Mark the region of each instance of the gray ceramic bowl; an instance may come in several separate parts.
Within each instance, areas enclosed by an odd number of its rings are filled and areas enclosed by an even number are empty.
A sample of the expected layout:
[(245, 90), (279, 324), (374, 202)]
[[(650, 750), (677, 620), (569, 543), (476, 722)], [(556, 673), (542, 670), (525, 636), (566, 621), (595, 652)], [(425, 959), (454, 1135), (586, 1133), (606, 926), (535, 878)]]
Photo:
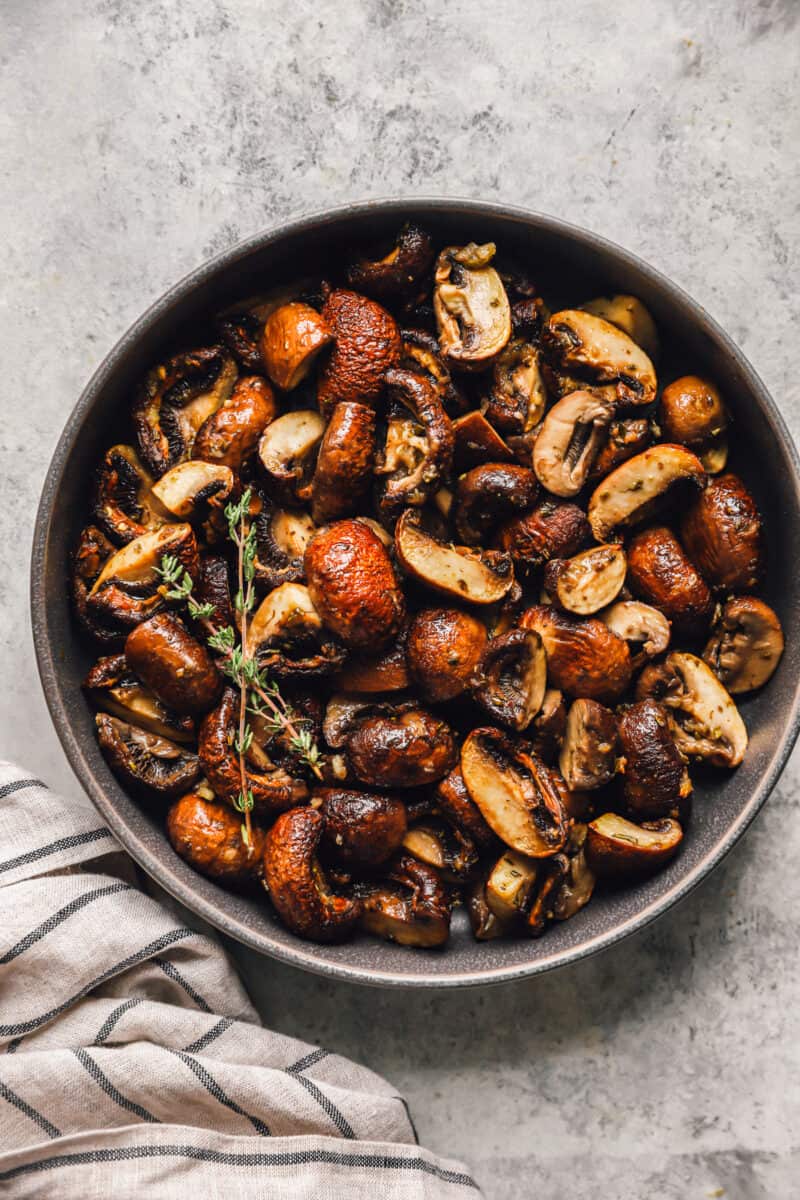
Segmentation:
[[(200, 267), (154, 304), (113, 349), (85, 389), (67, 423), (46, 478), (36, 525), (32, 566), (32, 621), (40, 674), (53, 721), (73, 769), (100, 812), (131, 856), (170, 893), (206, 920), (252, 948), (314, 972), (375, 985), (427, 987), (484, 984), (531, 975), (581, 958), (644, 926), (684, 896), (723, 858), (749, 825), (773, 788), (797, 735), (800, 685), (800, 640), (789, 617), (800, 609), (800, 576), (785, 549), (800, 542), (799, 459), (778, 410), (743, 355), (701, 307), (659, 273), (620, 248), (578, 228), (525, 211), (467, 201), (411, 200), (369, 203), (305, 218), (252, 238)], [(89, 474), (107, 446), (118, 436), (135, 382), (165, 349), (196, 341), (206, 317), (234, 300), (340, 263), (353, 247), (393, 233), (408, 217), (420, 221), (441, 245), (494, 239), (503, 252), (526, 264), (551, 300), (570, 304), (609, 290), (634, 293), (651, 309), (670, 355), (659, 373), (707, 372), (721, 388), (735, 421), (733, 468), (740, 471), (756, 495), (765, 516), (771, 551), (767, 595), (790, 634), (784, 661), (766, 690), (741, 704), (750, 735), (749, 753), (739, 770), (698, 780), (692, 824), (679, 857), (663, 872), (642, 886), (598, 897), (574, 919), (554, 927), (541, 939), (474, 943), (463, 912), (458, 912), (447, 951), (412, 951), (364, 937), (334, 948), (298, 940), (275, 921), (267, 903), (238, 898), (195, 873), (175, 855), (164, 834), (161, 814), (146, 811), (126, 794), (109, 770), (96, 744), (92, 716), (79, 688), (89, 661), (73, 630), (67, 598), (67, 557), (86, 515)]]

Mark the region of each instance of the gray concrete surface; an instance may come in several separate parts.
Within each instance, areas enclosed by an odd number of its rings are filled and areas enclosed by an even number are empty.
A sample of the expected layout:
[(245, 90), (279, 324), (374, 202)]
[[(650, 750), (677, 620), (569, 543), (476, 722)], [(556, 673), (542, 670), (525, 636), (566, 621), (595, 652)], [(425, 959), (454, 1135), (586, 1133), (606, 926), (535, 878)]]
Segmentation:
[[(181, 0), (4, 0), (0, 33), (1, 217), (4, 243), (0, 543), (0, 750), (65, 790), (76, 788), (49, 723), (33, 665), (27, 610), (27, 552), (42, 474), (79, 388), (122, 331), (168, 284), (221, 247), (291, 214), (356, 198), (395, 193), (458, 194), (507, 200), (581, 222), (642, 254), (694, 294), (733, 334), (762, 373), (796, 434), (800, 428), (796, 354), (798, 311), (798, 6), (795, 0), (619, 0), (611, 6), (584, 0), (467, 0), (447, 6), (421, 0)], [(525, 985), (453, 995), (388, 994), (323, 982), (245, 955), (242, 966), (269, 1019), (282, 1029), (361, 1057), (406, 1091), (425, 1143), (469, 1161), (490, 1197), (675, 1200), (785, 1198), (800, 1191), (797, 917), (800, 901), (797, 755), (761, 820), (723, 869), (683, 906), (652, 929), (589, 963)]]

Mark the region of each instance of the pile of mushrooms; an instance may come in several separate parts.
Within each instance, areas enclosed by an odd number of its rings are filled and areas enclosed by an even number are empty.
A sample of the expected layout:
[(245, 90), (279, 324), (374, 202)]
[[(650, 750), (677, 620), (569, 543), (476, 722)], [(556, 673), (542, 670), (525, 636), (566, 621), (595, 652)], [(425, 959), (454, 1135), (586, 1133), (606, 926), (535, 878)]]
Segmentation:
[[(551, 922), (572, 918), (600, 887), (634, 883), (661, 869), (679, 850), (690, 818), (693, 763), (730, 771), (742, 762), (749, 738), (734, 698), (766, 685), (783, 653), (781, 622), (757, 591), (765, 581), (765, 539), (758, 507), (743, 481), (727, 469), (729, 413), (712, 381), (688, 375), (658, 385), (659, 340), (650, 314), (634, 296), (599, 297), (552, 314), (527, 275), (497, 260), (494, 244), (435, 247), (424, 230), (407, 225), (394, 245), (348, 265), (340, 279), (245, 303), (219, 317), (217, 343), (177, 353), (149, 371), (131, 405), (131, 441), (111, 447), (98, 467), (89, 520), (74, 551), (71, 584), (76, 621), (101, 655), (85, 681), (103, 753), (121, 781), (146, 802), (162, 802), (171, 846), (196, 870), (233, 889), (265, 889), (279, 918), (300, 937), (330, 942), (364, 931), (412, 947), (441, 947), (448, 939), (454, 906), (464, 903), (476, 939), (542, 934)], [(234, 737), (236, 700), (207, 641), (211, 630), (238, 625), (224, 507), (249, 487), (257, 545), (254, 567), (258, 600), (247, 638), (261, 665), (308, 722), (321, 755), (316, 776), (290, 756), (274, 730), (257, 728), (247, 752), (247, 782), (253, 796), (253, 835), (248, 845), (233, 800), (241, 783)], [(199, 623), (163, 585), (159, 570), (166, 554), (175, 560), (212, 616)]]

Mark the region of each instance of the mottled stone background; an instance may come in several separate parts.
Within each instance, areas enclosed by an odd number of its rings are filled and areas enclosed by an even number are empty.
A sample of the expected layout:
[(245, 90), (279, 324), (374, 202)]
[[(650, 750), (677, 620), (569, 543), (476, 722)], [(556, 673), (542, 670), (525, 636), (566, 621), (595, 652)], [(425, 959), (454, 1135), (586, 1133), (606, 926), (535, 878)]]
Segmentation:
[[(50, 726), (33, 665), (27, 607), (28, 548), (40, 483), (60, 429), (83, 383), (125, 328), (163, 289), (206, 257), (269, 224), (305, 210), (391, 193), (452, 194), (504, 200), (562, 216), (618, 240), (679, 281), (729, 329), (762, 373), (796, 434), (800, 428), (798, 385), (798, 5), (795, 0), (621, 0), (605, 5), (587, 0), (464, 0), (446, 5), (422, 0), (180, 0), (4, 0), (0, 27), (3, 262), (0, 591), (0, 749), (67, 791), (76, 787)], [(583, 965), (526, 984), (459, 994), (396, 994), (327, 983), (252, 956), (242, 963), (269, 1022), (359, 1058), (391, 1077), (409, 1098), (424, 1142), (470, 1163), (492, 1200), (513, 1196), (552, 1200), (682, 1200), (723, 1195), (734, 1200), (796, 1196), (800, 1177), (797, 923), (800, 910), (797, 755), (760, 821), (721, 871), (655, 927)]]

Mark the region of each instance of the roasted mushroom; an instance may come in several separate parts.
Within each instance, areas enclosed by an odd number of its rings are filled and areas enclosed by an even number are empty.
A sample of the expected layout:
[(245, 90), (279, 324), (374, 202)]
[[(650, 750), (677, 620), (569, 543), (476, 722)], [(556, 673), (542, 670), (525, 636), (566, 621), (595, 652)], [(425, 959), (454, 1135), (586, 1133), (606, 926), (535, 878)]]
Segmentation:
[(345, 660), (345, 649), (331, 637), (324, 628), (319, 614), (312, 603), (308, 588), (301, 584), (288, 582), (280, 585), (270, 592), (253, 615), (248, 628), (248, 647), (266, 672), (280, 679), (305, 679), (333, 674)]
[(462, 472), (486, 463), (504, 463), (513, 461), (515, 454), (484, 416), (476, 409), (463, 415), (453, 422), (453, 429), (455, 445), (454, 454), (454, 465), (456, 472)]
[(448, 247), (439, 255), (435, 274), (434, 307), (442, 350), (449, 363), (463, 370), (480, 370), (489, 365), (509, 341), (511, 334), (511, 315), (509, 301), (499, 275), (491, 265), (496, 248), (493, 242), (481, 246), (471, 243), (462, 247)]
[(722, 590), (747, 590), (758, 586), (765, 569), (766, 549), (761, 517), (754, 499), (738, 476), (729, 473), (712, 480), (684, 515), (680, 527), (680, 536), (688, 556), (711, 585)]
[(456, 766), (437, 786), (435, 796), (436, 807), (451, 825), (467, 835), (482, 851), (495, 849), (498, 841), (497, 836), (486, 822), (480, 810), (471, 797), (464, 781), (460, 766)]
[(532, 470), (518, 465), (495, 463), (475, 467), (459, 478), (456, 488), (453, 509), (453, 517), (457, 535), (464, 544), (473, 546), (485, 543), (491, 530), (500, 522), (515, 513), (526, 512), (534, 506), (539, 490), (537, 480)]
[(446, 723), (422, 708), (411, 708), (397, 714), (375, 715), (361, 721), (346, 742), (347, 759), (356, 777), (365, 784), (379, 788), (411, 788), (433, 783), (441, 779), (453, 768), (457, 755), (453, 733)]
[(348, 284), (357, 291), (381, 299), (408, 301), (415, 299), (425, 278), (433, 264), (435, 253), (431, 237), (418, 226), (408, 222), (400, 231), (395, 245), (385, 256), (376, 260), (361, 259), (349, 267), (346, 274)]
[(628, 643), (632, 658), (632, 665), (635, 671), (647, 660), (655, 657), (666, 650), (670, 642), (671, 630), (669, 621), (658, 609), (639, 601), (619, 601), (597, 615), (609, 629)]
[(698, 455), (707, 471), (714, 474), (724, 469), (727, 458), (727, 438), (728, 415), (718, 391), (713, 384), (696, 376), (684, 376), (669, 384), (662, 393), (659, 409), (659, 421), (664, 437), (669, 441), (686, 445)]
[(428, 819), (409, 828), (403, 840), (403, 848), (415, 858), (439, 871), (446, 882), (461, 884), (471, 877), (478, 862), (478, 854), (474, 841), (458, 827), (436, 819)]
[(692, 784), (684, 761), (672, 735), (667, 710), (653, 699), (645, 699), (623, 710), (618, 721), (624, 799), (630, 814), (637, 820), (644, 820), (684, 815), (687, 800), (692, 793)]
[(730, 598), (721, 608), (715, 618), (711, 636), (703, 652), (703, 658), (730, 694), (735, 695), (761, 688), (771, 677), (777, 667), (784, 649), (784, 637), (779, 619), (775, 613), (764, 601), (752, 596)]
[(562, 887), (567, 881), (569, 873), (569, 860), (565, 854), (560, 853), (540, 863), (533, 898), (525, 922), (525, 930), (530, 937), (539, 937), (544, 933), (548, 922), (554, 918), (555, 903)]
[(203, 533), (207, 541), (216, 540), (220, 532), (225, 529), (224, 509), (234, 487), (234, 474), (228, 466), (196, 460), (191, 460), (172, 467), (153, 485), (152, 494), (172, 518), (202, 524)]
[(277, 914), (289, 929), (311, 940), (324, 943), (338, 941), (348, 936), (361, 914), (360, 900), (337, 895), (332, 891), (317, 858), (317, 853), (325, 825), (324, 817), (312, 807), (300, 807), (281, 814), (266, 834), (263, 857), (264, 883)]
[(687, 557), (674, 534), (663, 525), (646, 529), (634, 537), (628, 547), (628, 583), (632, 591), (664, 614), (677, 632), (689, 636), (702, 634), (708, 626), (713, 610), (713, 600), (707, 584)]
[(584, 511), (576, 504), (552, 500), (548, 498), (526, 515), (514, 518), (503, 525), (495, 537), (495, 544), (510, 554), (517, 569), (524, 573), (534, 570), (554, 558), (564, 558), (575, 554), (590, 537), (590, 528)]
[(112, 624), (104, 624), (89, 610), (88, 597), (91, 589), (105, 563), (115, 552), (115, 547), (101, 530), (92, 524), (82, 530), (76, 547), (71, 557), (71, 597), (76, 618), (81, 630), (106, 649), (118, 648), (124, 643), (125, 630)]
[(256, 826), (252, 825), (250, 841), (244, 842), (241, 817), (225, 805), (206, 798), (198, 792), (189, 792), (177, 800), (169, 810), (166, 823), (168, 837), (177, 854), (203, 875), (229, 886), (241, 886), (257, 881), (263, 867), (264, 832)]
[(373, 887), (367, 890), (363, 898), (362, 926), (369, 932), (402, 945), (430, 948), (442, 946), (449, 936), (451, 914), (446, 890), (436, 870), (406, 853), (400, 853), (392, 863), (387, 884)]
[(363, 523), (356, 520), (343, 520), (319, 531), (307, 546), (304, 559), (309, 592), (313, 604), (327, 627), (350, 648), (378, 650), (393, 640), (400, 630), (405, 614), (404, 598), (385, 547), (375, 533)]
[(264, 324), (261, 340), (261, 354), (269, 377), (275, 385), (285, 391), (293, 390), (309, 373), (321, 351), (333, 341), (333, 331), (327, 319), (308, 304), (294, 301), (280, 306), (270, 313)]
[(429, 378), (393, 367), (385, 373), (385, 385), (399, 410), (388, 420), (385, 442), (375, 469), (380, 482), (378, 494), (378, 509), (385, 522), (391, 527), (406, 506), (420, 506), (435, 493), (452, 464), (454, 443), (452, 424), (442, 405), (437, 388)]
[(426, 700), (436, 702), (451, 700), (467, 691), (475, 675), (487, 643), (486, 625), (474, 616), (455, 608), (427, 608), (417, 613), (410, 625), (406, 649), (406, 657), (411, 676)]
[(260, 591), (267, 592), (286, 582), (302, 582), (305, 578), (304, 555), (307, 547), (318, 528), (309, 514), (297, 509), (284, 509), (275, 505), (268, 499), (263, 499), (260, 511), (255, 519), (256, 539), (256, 554), (254, 559), (255, 581)]
[(609, 422), (606, 439), (595, 459), (587, 477), (588, 483), (595, 483), (604, 478), (623, 463), (639, 454), (649, 447), (653, 439), (653, 427), (650, 421), (645, 418), (626, 417)]
[(628, 645), (597, 618), (578, 619), (549, 606), (538, 605), (527, 608), (520, 621), (522, 628), (535, 630), (541, 636), (546, 652), (549, 683), (574, 698), (587, 698), (609, 703), (619, 699), (630, 683), (632, 669)]
[(485, 873), (475, 879), (467, 894), (466, 905), (471, 928), (473, 935), (477, 941), (486, 941), (505, 936), (510, 931), (511, 923), (496, 916), (488, 904), (487, 895), (487, 874)]
[(547, 397), (539, 361), (539, 352), (535, 346), (520, 338), (516, 338), (507, 344), (495, 361), (493, 368), (492, 386), (485, 412), (485, 418), (503, 434), (517, 436), (528, 434), (537, 426), (544, 416)]
[(320, 371), (317, 395), (320, 410), (326, 418), (340, 401), (350, 401), (374, 405), (383, 391), (385, 372), (398, 363), (401, 346), (400, 333), (394, 318), (375, 301), (352, 291), (340, 289), (330, 292), (321, 315), (332, 329), (335, 341), (330, 355)]
[(115, 445), (106, 453), (98, 471), (93, 506), (94, 518), (103, 531), (119, 545), (123, 545), (140, 536), (163, 525), (170, 518), (152, 492), (153, 478), (141, 463), (133, 447), (125, 445)]
[(183, 623), (173, 613), (163, 612), (150, 618), (133, 629), (126, 640), (125, 657), (129, 666), (163, 704), (179, 713), (205, 713), (217, 702), (222, 686), (221, 678), (206, 647), (189, 633)]
[(400, 849), (407, 831), (406, 811), (403, 802), (397, 796), (337, 788), (316, 788), (312, 795), (312, 805), (317, 806), (325, 820), (322, 845), (336, 860), (348, 866), (373, 867), (385, 862)]
[(312, 494), (312, 483), (318, 450), (326, 428), (323, 418), (314, 410), (296, 410), (279, 417), (268, 425), (259, 443), (258, 454), (268, 493), (277, 502), (291, 507), (308, 500)]
[(354, 402), (340, 402), (334, 409), (322, 440), (312, 482), (311, 495), (313, 520), (319, 525), (354, 513), (360, 500), (364, 497), (371, 483), (375, 456), (375, 414), (373, 408)]
[(209, 553), (201, 556), (198, 577), (192, 593), (198, 606), (210, 605), (213, 610), (206, 619), (207, 625), (215, 633), (228, 626), (235, 627), (236, 619), (231, 588), (228, 562), (224, 555)]
[(261, 347), (261, 339), (264, 323), (264, 318), (259, 311), (248, 307), (243, 307), (223, 315), (218, 319), (217, 326), (219, 330), (220, 339), (236, 360), (246, 371), (258, 374), (264, 371), (265, 367)]
[(610, 604), (620, 592), (625, 581), (626, 569), (626, 557), (622, 546), (609, 544), (590, 548), (567, 560), (551, 560), (546, 569), (544, 583), (554, 602), (567, 611), (582, 616), (591, 615)]
[(129, 629), (162, 609), (166, 602), (159, 585), (159, 570), (166, 555), (193, 580), (199, 576), (199, 562), (197, 542), (190, 525), (182, 523), (167, 525), (136, 538), (107, 559), (88, 593), (86, 603), (89, 614), (102, 624)]
[(720, 767), (735, 767), (742, 761), (748, 742), (746, 728), (733, 700), (706, 663), (690, 653), (672, 651), (662, 663), (648, 665), (640, 676), (636, 690), (637, 700), (651, 697), (661, 702), (669, 711), (671, 732), (681, 753), (687, 758), (698, 758)]
[(389, 703), (367, 697), (338, 692), (333, 694), (327, 702), (323, 723), (323, 733), (326, 743), (333, 749), (342, 749), (358, 724), (368, 716), (386, 712), (394, 712), (395, 708)]
[(705, 481), (705, 472), (699, 459), (684, 447), (668, 444), (660, 444), (650, 448), (619, 466), (595, 489), (589, 502), (588, 517), (595, 538), (599, 541), (608, 541), (616, 529), (633, 525), (652, 513), (656, 505), (675, 484), (686, 481), (697, 486)]
[(481, 660), (479, 673), (473, 689), (473, 697), (491, 719), (516, 732), (527, 730), (542, 705), (546, 688), (547, 666), (542, 640), (538, 634), (529, 630), (514, 629), (507, 633), (493, 638), (488, 644)]
[(568, 713), (565, 733), (559, 759), (559, 769), (568, 787), (573, 790), (593, 790), (604, 786), (614, 777), (617, 739), (617, 724), (613, 712), (596, 701), (588, 699), (578, 699), (573, 702)]
[(552, 315), (543, 332), (542, 340), (546, 352), (562, 370), (584, 372), (592, 379), (601, 382), (615, 382), (618, 398), (627, 404), (642, 405), (652, 402), (656, 394), (656, 376), (652, 362), (642, 348), (617, 326), (602, 318), (584, 310), (563, 310)]
[(554, 897), (552, 907), (555, 920), (566, 920), (572, 917), (590, 901), (596, 882), (596, 877), (587, 860), (586, 846), (588, 827), (580, 823), (575, 823), (571, 830), (568, 843), (565, 849), (568, 861), (566, 876), (561, 883)]
[(409, 687), (411, 680), (406, 653), (406, 631), (402, 630), (398, 639), (376, 655), (365, 652), (355, 654), (351, 653), (336, 678), (337, 686), (344, 691), (366, 695), (397, 692)]
[(514, 583), (513, 566), (509, 555), (495, 551), (479, 551), (445, 542), (424, 530), (413, 509), (408, 509), (398, 522), (395, 532), (395, 548), (398, 560), (406, 572), (419, 582), (442, 594), (464, 602), (480, 605), (495, 604), (508, 594)]
[(631, 295), (623, 294), (599, 297), (580, 305), (581, 309), (603, 319), (616, 326), (641, 347), (652, 361), (657, 360), (659, 353), (659, 340), (655, 324), (649, 311), (639, 299)]
[(552, 494), (565, 498), (575, 496), (582, 489), (595, 459), (603, 446), (606, 430), (614, 413), (613, 403), (586, 390), (576, 390), (558, 400), (546, 414), (533, 446), (533, 468), (543, 487)]
[(586, 847), (586, 857), (591, 868), (598, 876), (615, 881), (640, 878), (653, 873), (664, 865), (675, 855), (683, 837), (683, 831), (678, 821), (669, 819), (637, 825), (614, 813), (608, 812), (589, 823)]
[(527, 733), (533, 752), (548, 764), (552, 764), (558, 753), (566, 731), (567, 706), (563, 693), (556, 688), (548, 687), (545, 692), (541, 707)]
[(405, 328), (401, 332), (402, 345), (399, 366), (404, 369), (427, 378), (434, 384), (447, 414), (452, 417), (464, 412), (468, 402), (461, 389), (454, 381), (440, 351), (439, 343), (433, 335), (422, 330)]
[(194, 442), (193, 457), (208, 462), (220, 464), (238, 473), (242, 466), (255, 452), (264, 429), (277, 416), (277, 407), (272, 389), (264, 379), (256, 374), (238, 379), (229, 398), (200, 427)]
[(178, 795), (192, 787), (201, 776), (201, 768), (197, 755), (183, 746), (105, 713), (98, 713), (95, 719), (98, 739), (102, 751), (112, 769), (121, 781), (138, 793), (155, 793), (160, 796), (170, 797)]
[(515, 924), (524, 917), (530, 905), (539, 870), (539, 863), (533, 858), (514, 850), (506, 850), (493, 866), (486, 880), (485, 889), (486, 904), (493, 915), (506, 928)]
[(154, 693), (143, 684), (130, 669), (123, 653), (100, 658), (90, 670), (83, 683), (83, 688), (97, 707), (149, 733), (181, 743), (192, 742), (195, 736), (195, 723), (191, 717), (175, 713), (161, 703)]

